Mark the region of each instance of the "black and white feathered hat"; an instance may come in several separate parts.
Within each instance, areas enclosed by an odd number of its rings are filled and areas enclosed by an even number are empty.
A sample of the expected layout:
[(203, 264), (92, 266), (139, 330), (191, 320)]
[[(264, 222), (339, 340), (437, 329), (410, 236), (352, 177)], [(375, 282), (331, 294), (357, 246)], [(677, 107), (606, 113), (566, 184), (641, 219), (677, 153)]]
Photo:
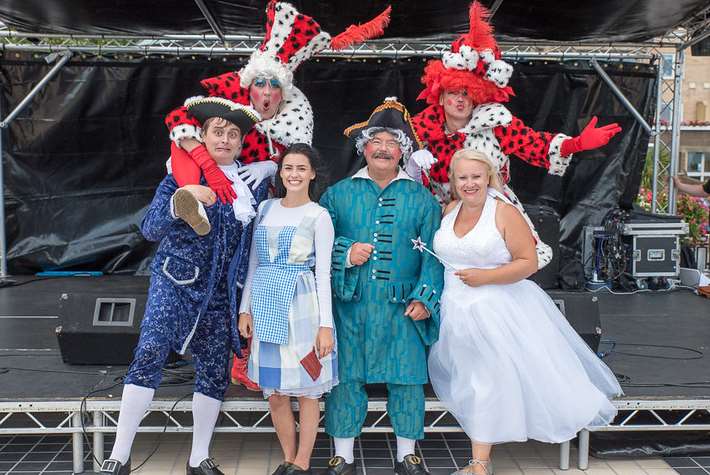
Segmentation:
[(241, 87), (248, 88), (253, 80), (261, 74), (277, 78), (286, 92), (292, 86), (293, 74), (300, 64), (314, 55), (328, 48), (339, 50), (364, 41), (381, 36), (389, 22), (391, 7), (387, 7), (380, 15), (362, 25), (351, 25), (342, 33), (334, 37), (322, 30), (315, 19), (298, 11), (294, 6), (286, 2), (270, 0), (266, 9), (267, 19), (265, 37), (258, 49), (252, 53), (248, 62), (239, 72)]

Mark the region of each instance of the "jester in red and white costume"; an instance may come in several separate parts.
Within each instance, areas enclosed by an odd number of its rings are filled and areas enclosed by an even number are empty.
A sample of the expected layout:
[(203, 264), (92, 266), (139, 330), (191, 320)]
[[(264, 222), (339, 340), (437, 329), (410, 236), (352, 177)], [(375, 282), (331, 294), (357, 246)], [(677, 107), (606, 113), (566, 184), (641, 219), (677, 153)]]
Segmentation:
[(542, 242), (518, 199), (509, 187), (509, 157), (514, 156), (532, 165), (546, 168), (550, 174), (563, 175), (574, 153), (597, 148), (607, 144), (621, 129), (616, 123), (596, 128), (597, 118), (593, 117), (579, 136), (573, 138), (560, 133), (538, 132), (527, 126), (503, 105), (514, 93), (508, 83), (514, 68), (501, 59), (501, 52), (494, 37), (491, 25), (487, 22), (488, 11), (477, 2), (473, 2), (469, 10), (470, 30), (452, 42), (451, 50), (444, 53), (441, 60), (431, 60), (426, 67), (422, 79), (425, 88), (418, 97), (431, 105), (412, 118), (417, 134), (434, 156), (435, 160), (427, 160), (425, 156), (413, 157), (421, 169), (429, 169), (431, 187), (440, 202), (446, 204), (451, 201), (448, 172), (449, 164), (453, 153), (462, 148), (472, 148), (487, 154), (497, 165), (503, 180), (505, 196), (524, 214), (537, 242), (538, 266), (542, 269), (552, 258), (552, 249)]
[[(259, 113), (262, 119), (244, 138), (242, 151), (239, 160), (244, 166), (240, 173), (246, 184), (256, 186), (260, 180), (272, 176), (277, 168), (274, 162), (285, 148), (294, 143), (311, 143), (313, 134), (313, 112), (308, 99), (293, 83), (293, 74), (300, 64), (314, 55), (328, 48), (338, 50), (381, 35), (389, 21), (390, 7), (374, 19), (362, 25), (351, 25), (342, 33), (333, 38), (311, 17), (298, 12), (290, 3), (270, 1), (267, 7), (267, 20), (264, 40), (242, 69), (202, 80), (201, 84), (209, 96), (220, 96), (241, 104), (250, 105)], [(236, 197), (231, 183), (208, 155), (200, 152), (200, 124), (189, 115), (185, 107), (181, 107), (166, 115), (165, 123), (170, 131), (171, 147), (171, 170), (179, 186), (199, 182), (201, 174), (222, 201), (230, 201)]]
[[(374, 19), (361, 25), (351, 25), (342, 33), (333, 38), (311, 17), (298, 12), (290, 3), (270, 1), (266, 9), (267, 19), (264, 40), (242, 69), (202, 80), (201, 84), (209, 96), (219, 96), (244, 105), (251, 105), (262, 118), (244, 138), (239, 161), (243, 166), (236, 171), (243, 182), (255, 188), (264, 179), (272, 177), (277, 168), (275, 161), (288, 146), (294, 143), (311, 143), (313, 135), (313, 112), (308, 99), (293, 83), (293, 74), (299, 65), (314, 55), (328, 48), (336, 50), (382, 35), (389, 21), (390, 7)], [(170, 131), (171, 147), (170, 169), (178, 185), (199, 184), (201, 175), (222, 202), (232, 202), (236, 197), (235, 187), (202, 146), (200, 125), (183, 106), (166, 115), (165, 123)], [(248, 389), (259, 390), (258, 386), (247, 378), (246, 371), (249, 349), (244, 347), (242, 358), (236, 358), (232, 370), (232, 381), (243, 383)], [(195, 99), (190, 97), (186, 103)]]

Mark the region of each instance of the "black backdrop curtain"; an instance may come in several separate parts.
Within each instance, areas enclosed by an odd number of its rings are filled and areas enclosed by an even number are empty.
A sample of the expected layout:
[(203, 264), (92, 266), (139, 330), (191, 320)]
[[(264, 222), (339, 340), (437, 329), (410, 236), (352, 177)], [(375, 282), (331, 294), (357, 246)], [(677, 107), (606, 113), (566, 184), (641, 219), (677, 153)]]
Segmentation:
[[(170, 146), (163, 122), (164, 115), (188, 97), (202, 92), (198, 80), (240, 67), (230, 59), (143, 59), (121, 61), (72, 59), (3, 134), (7, 236), (10, 272), (18, 274), (50, 269), (87, 269), (126, 273), (143, 272), (154, 247), (139, 234), (139, 223), (164, 172)], [(511, 156), (513, 188), (524, 202), (549, 204), (563, 215), (561, 241), (569, 257), (579, 250), (584, 224), (598, 224), (608, 209), (618, 205), (629, 207), (638, 189), (648, 137), (586, 62), (570, 61), (561, 63), (519, 62), (511, 83), (517, 94), (508, 107), (533, 128), (576, 135), (593, 114), (598, 116), (601, 124), (618, 121), (625, 130), (604, 149), (577, 155), (564, 178), (554, 177)], [(426, 106), (414, 100), (422, 88), (419, 81), (424, 63), (421, 59), (372, 59), (365, 61), (321, 59), (301, 66), (294, 80), (310, 99), (316, 116), (314, 143), (330, 163), (331, 182), (347, 176), (359, 166), (344, 150), (343, 128), (366, 118), (371, 110), (387, 96), (398, 96), (414, 114)], [(0, 62), (2, 117), (19, 102), (49, 69), (41, 57), (7, 52)], [(650, 121), (655, 104), (655, 72), (652, 67), (618, 62), (604, 68), (641, 113)]]

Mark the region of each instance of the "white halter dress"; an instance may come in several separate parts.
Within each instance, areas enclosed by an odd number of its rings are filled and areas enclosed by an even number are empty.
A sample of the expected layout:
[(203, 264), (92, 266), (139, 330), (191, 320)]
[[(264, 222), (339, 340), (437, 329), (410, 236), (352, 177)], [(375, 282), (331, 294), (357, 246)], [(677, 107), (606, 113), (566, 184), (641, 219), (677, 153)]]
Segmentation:
[[(608, 424), (617, 414), (609, 399), (622, 393), (614, 374), (590, 349), (572, 328), (547, 294), (531, 281), (522, 280), (512, 284), (469, 287), (453, 274), (454, 270), (447, 267), (441, 305), (440, 337), (431, 349), (428, 362), (431, 382), (437, 394), (472, 440), (484, 443), (498, 443), (534, 439), (545, 442), (558, 443), (573, 438), (580, 429), (590, 426)], [(455, 235), (453, 225), (462, 204), (444, 217), (434, 239), (434, 250), (457, 268), (495, 268), (510, 262), (511, 256), (495, 223), (496, 199), (489, 195), (477, 225), (461, 239)]]

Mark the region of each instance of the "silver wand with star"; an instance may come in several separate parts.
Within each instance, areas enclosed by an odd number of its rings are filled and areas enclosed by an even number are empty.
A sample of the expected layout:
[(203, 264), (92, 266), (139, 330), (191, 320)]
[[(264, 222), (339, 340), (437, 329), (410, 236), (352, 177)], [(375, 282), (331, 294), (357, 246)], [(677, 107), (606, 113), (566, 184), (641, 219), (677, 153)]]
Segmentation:
[(449, 267), (453, 270), (458, 270), (455, 266), (444, 259), (433, 251), (428, 248), (425, 242), (421, 241), (421, 237), (417, 237), (416, 239), (410, 239), (413, 245), (413, 249), (423, 253), (423, 252), (427, 252), (434, 257), (445, 266)]

